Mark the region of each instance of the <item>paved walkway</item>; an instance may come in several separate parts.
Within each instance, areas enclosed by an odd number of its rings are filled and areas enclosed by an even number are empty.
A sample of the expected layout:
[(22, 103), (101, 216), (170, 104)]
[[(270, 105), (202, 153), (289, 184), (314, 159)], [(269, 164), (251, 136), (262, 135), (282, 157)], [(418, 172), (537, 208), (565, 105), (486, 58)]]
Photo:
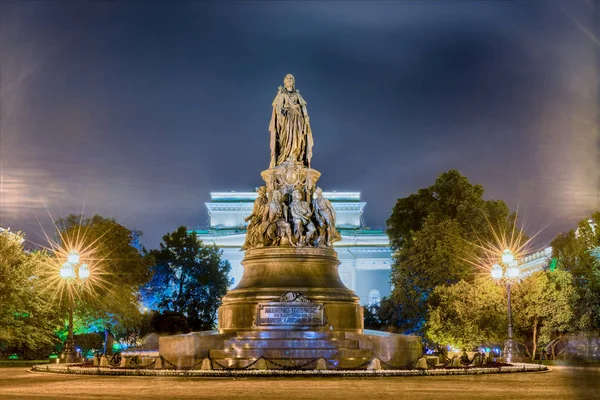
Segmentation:
[(235, 398), (269, 400), (283, 399), (290, 400), (318, 399), (335, 400), (362, 399), (366, 400), (411, 398), (416, 399), (544, 399), (600, 399), (600, 369), (582, 370), (560, 368), (549, 372), (467, 376), (373, 378), (185, 378), (127, 377), (64, 375), (29, 372), (23, 368), (0, 368), (0, 399), (125, 399), (129, 400), (158, 398), (167, 400), (182, 399), (228, 399)]

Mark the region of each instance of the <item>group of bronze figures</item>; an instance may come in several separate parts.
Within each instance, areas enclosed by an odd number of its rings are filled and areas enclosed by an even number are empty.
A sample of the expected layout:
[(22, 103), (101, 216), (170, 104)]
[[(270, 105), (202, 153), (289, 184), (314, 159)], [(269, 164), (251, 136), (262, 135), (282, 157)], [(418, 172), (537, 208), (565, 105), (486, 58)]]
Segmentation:
[(284, 193), (276, 188), (267, 194), (266, 186), (261, 186), (258, 190), (258, 196), (254, 203), (252, 213), (245, 219), (248, 223), (246, 241), (242, 249), (245, 250), (259, 247), (289, 245), (296, 247), (312, 246), (317, 247), (330, 247), (333, 243), (341, 238), (335, 227), (335, 212), (330, 201), (324, 197), (321, 188), (316, 188), (314, 198), (311, 202), (304, 200), (304, 192), (296, 188), (290, 193)]

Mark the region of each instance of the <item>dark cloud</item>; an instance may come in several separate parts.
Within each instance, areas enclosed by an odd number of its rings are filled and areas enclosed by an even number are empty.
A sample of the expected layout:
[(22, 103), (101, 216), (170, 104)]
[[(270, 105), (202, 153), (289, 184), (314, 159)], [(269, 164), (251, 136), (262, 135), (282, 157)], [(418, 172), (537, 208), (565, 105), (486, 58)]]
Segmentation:
[(146, 244), (155, 247), (162, 234), (180, 225), (203, 225), (207, 219), (204, 204), (212, 190), (251, 190), (260, 183), (259, 172), (268, 166), (268, 126), (271, 102), (284, 74), (295, 73), (298, 86), (307, 100), (315, 137), (313, 166), (322, 172), (321, 185), (327, 189), (360, 190), (368, 204), (365, 219), (371, 225), (383, 225), (396, 199), (431, 183), (439, 173), (454, 167), (485, 187), (489, 197), (505, 199), (527, 216), (532, 232), (548, 224), (547, 239), (597, 207), (597, 48), (594, 35), (598, 11), (583, 1), (325, 2), (145, 2), (143, 8), (139, 2), (12, 2), (0, 4), (0, 91), (1, 95), (0, 152), (3, 179), (0, 224), (24, 229), (34, 238), (39, 230), (35, 216), (46, 222), (44, 203), (54, 216), (84, 210), (116, 217), (130, 227), (144, 230)]

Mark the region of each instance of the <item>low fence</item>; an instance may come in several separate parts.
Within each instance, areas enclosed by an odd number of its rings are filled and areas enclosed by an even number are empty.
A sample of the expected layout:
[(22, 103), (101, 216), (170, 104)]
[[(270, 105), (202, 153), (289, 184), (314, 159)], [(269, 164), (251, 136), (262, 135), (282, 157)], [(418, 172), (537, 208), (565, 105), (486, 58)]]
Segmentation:
[[(347, 366), (341, 367), (339, 360), (320, 357), (308, 360), (292, 361), (293, 360), (270, 359), (262, 356), (248, 361), (245, 365), (229, 365), (217, 359), (205, 358), (193, 365), (182, 366), (177, 363), (162, 357), (156, 352), (146, 352), (133, 356), (129, 352), (126, 357), (118, 353), (109, 357), (103, 356), (92, 363), (60, 365), (54, 365), (47, 368), (43, 365), (34, 366), (33, 370), (46, 372), (83, 373), (87, 370), (94, 370), (100, 374), (129, 374), (138, 375), (144, 371), (156, 371), (159, 376), (163, 370), (168, 375), (174, 371), (179, 372), (206, 371), (222, 371), (215, 373), (230, 372), (257, 371), (288, 371), (292, 372), (313, 371), (336, 371), (340, 372), (363, 371), (401, 371), (408, 372), (415, 371), (420, 374), (424, 371), (429, 371), (432, 375), (437, 371), (445, 371), (445, 375), (453, 371), (477, 371), (481, 373), (488, 370), (497, 372), (510, 371), (517, 365), (496, 362), (480, 354), (475, 354), (471, 359), (464, 354), (460, 357), (449, 358), (440, 363), (438, 356), (422, 356), (405, 365), (395, 365), (375, 357), (353, 366)], [(546, 366), (536, 365), (535, 370), (546, 369)], [(531, 366), (536, 364), (518, 364)]]
[[(547, 370), (546, 366), (535, 364), (515, 364), (507, 365), (475, 367), (417, 368), (403, 370), (399, 369), (295, 369), (288, 368), (266, 369), (247, 368), (241, 369), (167, 369), (102, 367), (71, 365), (38, 365), (33, 367), (32, 371), (68, 374), (99, 375), (145, 376), (221, 377), (242, 376), (354, 376), (427, 376), (452, 375), (471, 375), (524, 372), (538, 372)], [(255, 360), (257, 365), (261, 361)]]

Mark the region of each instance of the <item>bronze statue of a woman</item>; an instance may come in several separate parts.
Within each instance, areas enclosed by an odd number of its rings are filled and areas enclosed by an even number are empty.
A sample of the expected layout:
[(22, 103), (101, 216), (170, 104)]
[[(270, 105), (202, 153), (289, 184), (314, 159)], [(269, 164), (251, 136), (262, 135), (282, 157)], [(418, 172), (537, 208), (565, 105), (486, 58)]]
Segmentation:
[(293, 75), (289, 74), (284, 77), (284, 87), (279, 87), (278, 93), (273, 102), (273, 110), (269, 130), (271, 135), (270, 139), (271, 157), (270, 168), (280, 165), (286, 162), (303, 165), (309, 168), (312, 154), (313, 139), (308, 115), (306, 107), (306, 102), (295, 88), (295, 79)]

